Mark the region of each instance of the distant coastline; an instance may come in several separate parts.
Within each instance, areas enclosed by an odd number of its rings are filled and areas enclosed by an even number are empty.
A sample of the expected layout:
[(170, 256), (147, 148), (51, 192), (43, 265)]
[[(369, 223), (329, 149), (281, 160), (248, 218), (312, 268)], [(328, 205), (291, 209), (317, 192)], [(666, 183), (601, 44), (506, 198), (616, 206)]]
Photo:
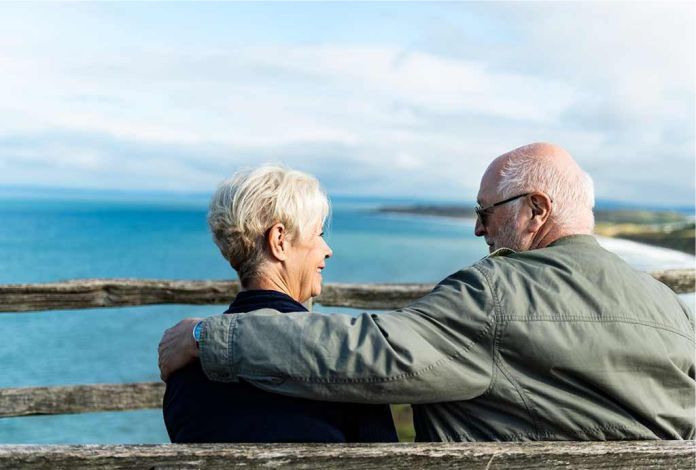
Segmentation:
[[(629, 240), (649, 245), (667, 248), (694, 255), (696, 254), (696, 226), (693, 218), (679, 212), (663, 210), (617, 209), (597, 209), (595, 213), (595, 233), (602, 236)], [(380, 207), (376, 211), (382, 213), (402, 214), (463, 219), (475, 219), (474, 207), (461, 205), (430, 205), (405, 205), (397, 206), (393, 205)]]

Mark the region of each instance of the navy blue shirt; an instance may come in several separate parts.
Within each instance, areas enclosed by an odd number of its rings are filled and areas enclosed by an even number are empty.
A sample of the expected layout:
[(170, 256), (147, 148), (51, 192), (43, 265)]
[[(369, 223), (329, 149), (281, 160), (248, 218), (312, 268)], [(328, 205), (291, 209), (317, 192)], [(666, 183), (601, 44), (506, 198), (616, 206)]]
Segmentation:
[[(397, 438), (389, 406), (326, 402), (289, 397), (264, 391), (245, 382), (223, 383), (210, 381), (203, 372), (199, 360), (172, 374), (167, 383), (163, 406), (164, 421), (171, 441), (177, 443), (222, 442), (397, 442)], [(307, 311), (304, 306), (282, 292), (263, 290), (241, 291), (225, 313), (230, 314), (270, 308), (283, 312)]]

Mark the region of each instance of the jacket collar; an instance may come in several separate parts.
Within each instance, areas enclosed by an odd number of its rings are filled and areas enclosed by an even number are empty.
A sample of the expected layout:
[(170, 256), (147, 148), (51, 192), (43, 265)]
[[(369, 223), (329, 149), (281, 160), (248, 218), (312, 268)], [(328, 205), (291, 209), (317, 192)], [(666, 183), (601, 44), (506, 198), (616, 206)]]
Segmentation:
[(286, 294), (281, 292), (270, 290), (249, 290), (239, 292), (237, 296), (225, 313), (236, 313), (247, 312), (264, 308), (271, 308), (284, 313), (291, 312), (308, 311), (301, 303), (296, 301)]
[[(600, 246), (594, 236), (582, 234), (571, 235), (560, 238), (545, 247), (546, 248), (555, 246), (574, 245), (581, 245)], [(491, 253), (484, 258), (490, 258), (508, 255), (518, 253), (517, 251), (504, 247), (496, 250)], [(534, 251), (533, 249), (528, 251)]]
[(573, 245), (584, 245), (599, 246), (599, 244), (594, 236), (590, 235), (580, 234), (575, 235), (571, 235), (560, 238), (548, 245), (548, 247), (554, 246)]

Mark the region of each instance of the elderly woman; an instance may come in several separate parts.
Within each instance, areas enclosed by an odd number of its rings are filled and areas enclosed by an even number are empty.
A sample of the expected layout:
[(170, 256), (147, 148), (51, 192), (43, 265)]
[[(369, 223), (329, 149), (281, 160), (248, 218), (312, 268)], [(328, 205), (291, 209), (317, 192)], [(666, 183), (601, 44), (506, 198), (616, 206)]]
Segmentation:
[[(210, 204), (208, 221), (215, 242), (225, 258), (237, 272), (242, 289), (225, 313), (232, 314), (266, 308), (287, 312), (307, 311), (302, 304), (322, 291), (322, 272), (332, 251), (323, 238), (323, 225), (329, 210), (327, 199), (315, 178), (300, 172), (272, 166), (264, 166), (253, 171), (240, 173), (220, 185)], [(322, 402), (284, 396), (266, 392), (247, 383), (221, 383), (208, 380), (197, 361), (171, 375), (168, 380), (163, 405), (164, 419), (171, 441), (178, 443), (205, 442), (388, 442), (397, 440), (389, 406)]]

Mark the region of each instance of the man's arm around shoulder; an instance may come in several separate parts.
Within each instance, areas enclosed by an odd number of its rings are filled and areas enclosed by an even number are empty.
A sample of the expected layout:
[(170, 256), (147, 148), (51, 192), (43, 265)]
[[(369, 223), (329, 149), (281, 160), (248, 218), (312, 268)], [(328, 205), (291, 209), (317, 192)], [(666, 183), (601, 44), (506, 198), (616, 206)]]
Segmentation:
[(403, 309), (375, 314), (364, 313), (358, 316), (339, 314), (294, 313), (284, 314), (269, 310), (211, 317), (204, 320), (200, 344), (200, 359), (205, 372), (211, 380), (230, 382), (244, 379), (263, 389), (290, 395), (323, 400), (371, 403), (423, 403), (470, 399), (483, 393), (489, 385), (493, 366), (492, 351), (495, 325), (495, 306), (487, 278), (475, 266), (456, 273), (444, 280), (429, 294)]

